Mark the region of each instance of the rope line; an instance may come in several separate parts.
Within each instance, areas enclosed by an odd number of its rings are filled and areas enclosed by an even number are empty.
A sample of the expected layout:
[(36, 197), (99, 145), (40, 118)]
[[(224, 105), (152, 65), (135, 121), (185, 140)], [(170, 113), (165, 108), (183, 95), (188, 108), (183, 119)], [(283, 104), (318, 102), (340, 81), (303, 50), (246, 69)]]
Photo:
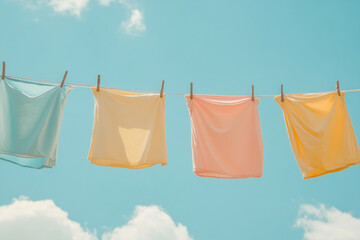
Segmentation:
[[(7, 78), (31, 83), (35, 82), (40, 82), (53, 83), (52, 85), (55, 86), (61, 84), (61, 81), (46, 80), (30, 78), (14, 76), (4, 76)], [(125, 91), (136, 92), (141, 93), (145, 93), (160, 94), (159, 92), (155, 92), (139, 90), (138, 90), (119, 88), (101, 87), (101, 88), (118, 90)], [(77, 83), (65, 83), (64, 85), (75, 87), (86, 88), (96, 88), (96, 86), (94, 85), (83, 84)], [(271, 98), (281, 95), (279, 94), (275, 95), (255, 95), (256, 97), (260, 98), (273, 97)], [(188, 93), (164, 93), (167, 95), (180, 95), (184, 96), (190, 94)], [(340, 90), (343, 92), (360, 92), (360, 89), (352, 89), (350, 90)], [(51, 85), (52, 84), (45, 84), (47, 85)]]

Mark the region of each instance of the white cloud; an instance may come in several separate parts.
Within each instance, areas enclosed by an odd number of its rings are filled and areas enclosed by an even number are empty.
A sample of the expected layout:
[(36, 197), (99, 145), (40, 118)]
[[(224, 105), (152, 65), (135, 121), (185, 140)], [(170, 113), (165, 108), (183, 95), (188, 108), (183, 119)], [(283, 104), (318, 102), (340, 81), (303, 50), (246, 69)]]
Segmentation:
[[(80, 224), (68, 218), (68, 213), (61, 209), (51, 200), (32, 201), (24, 197), (13, 200), (12, 204), (0, 206), (0, 239), (13, 240), (25, 239), (30, 240), (98, 240), (95, 230), (93, 233), (86, 229), (82, 228)], [(125, 226), (118, 227), (102, 236), (102, 240), (151, 240), (155, 239), (160, 240), (191, 240), (186, 227), (179, 223), (175, 223), (170, 216), (157, 206), (137, 206), (133, 216)]]
[(129, 19), (121, 23), (121, 28), (125, 33), (136, 36), (140, 34), (142, 32), (146, 30), (146, 27), (144, 23), (144, 19), (142, 14), (138, 9), (134, 9), (131, 11), (131, 15)]
[(98, 0), (99, 4), (105, 6), (109, 6), (111, 3), (116, 2), (124, 6), (126, 9), (131, 10), (130, 18), (126, 20), (121, 23), (120, 28), (122, 30), (127, 34), (135, 36), (139, 36), (140, 34), (146, 30), (146, 26), (145, 26), (143, 13), (137, 8), (137, 5), (135, 1), (129, 0)]
[(86, 8), (89, 1), (90, 0), (49, 0), (51, 1), (47, 4), (52, 7), (55, 12), (65, 13), (69, 13), (76, 16), (80, 16), (82, 11)]
[(99, 0), (97, 1), (101, 4), (100, 5), (107, 6), (111, 5), (109, 4), (111, 3), (115, 1), (116, 0)]
[(52, 200), (32, 201), (23, 197), (16, 199), (9, 205), (0, 206), (0, 239), (13, 240), (23, 239), (32, 240), (43, 240), (47, 239), (56, 240), (66, 240), (64, 239), (75, 240), (79, 239), (86, 240), (95, 240), (97, 239), (95, 235), (82, 228), (79, 223), (69, 220), (67, 212), (64, 211), (57, 207)]
[(133, 217), (127, 224), (121, 227), (116, 228), (111, 232), (103, 234), (103, 240), (116, 240), (120, 239), (143, 240), (154, 240), (152, 239), (161, 240), (190, 240), (192, 239), (189, 235), (186, 227), (179, 223), (177, 224), (172, 220), (170, 216), (157, 206), (137, 206)]
[(60, 13), (66, 13), (77, 16), (78, 17), (80, 16), (82, 11), (86, 8), (89, 2), (89, 0), (13, 0), (18, 3), (22, 6), (26, 8), (32, 9), (34, 10), (39, 9), (45, 6), (51, 7), (53, 11)]
[(323, 204), (318, 207), (311, 205), (304, 204), (300, 206), (299, 217), (296, 222), (296, 227), (304, 229), (304, 240), (360, 240), (360, 219), (353, 217), (350, 213), (342, 212), (334, 207), (326, 208)]
[[(58, 13), (68, 14), (80, 17), (82, 12), (88, 7), (89, 0), (14, 0), (23, 6), (30, 9), (39, 9), (44, 6), (48, 6), (54, 11)], [(146, 26), (144, 22), (144, 18), (143, 13), (139, 10), (135, 1), (131, 0), (97, 0), (99, 4), (104, 6), (108, 6), (112, 3), (116, 2), (120, 4), (128, 10), (126, 11), (131, 11), (130, 17), (126, 20), (121, 22), (120, 29), (123, 30), (127, 34), (135, 36), (140, 36), (140, 34), (146, 30)]]

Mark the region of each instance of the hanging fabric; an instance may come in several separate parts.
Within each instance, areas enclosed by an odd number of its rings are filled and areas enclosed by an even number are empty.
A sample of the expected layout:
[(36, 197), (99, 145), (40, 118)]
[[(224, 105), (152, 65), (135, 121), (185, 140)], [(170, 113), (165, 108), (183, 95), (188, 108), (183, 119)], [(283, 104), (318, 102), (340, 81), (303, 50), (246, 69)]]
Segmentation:
[(112, 90), (104, 88), (99, 88), (99, 92), (95, 86), (92, 89), (95, 101), (95, 112), (94, 125), (91, 145), (88, 158), (93, 164), (104, 166), (130, 168), (143, 168), (152, 166), (157, 164), (166, 165), (167, 162), (165, 127), (165, 93), (162, 98), (157, 94), (144, 94), (125, 92), (117, 90)]
[(347, 109), (345, 99), (345, 93), (341, 92), (340, 96), (335, 92), (329, 93), (297, 94), (284, 95), (284, 101), (281, 101), (280, 96), (275, 97), (275, 101), (277, 101), (283, 111), (288, 133), (291, 145), (302, 174), (305, 179), (310, 178), (317, 177), (325, 174), (342, 170), (352, 165), (360, 163), (360, 153), (358, 145), (351, 121)]
[(196, 174), (201, 177), (224, 178), (238, 178), (261, 177), (263, 166), (263, 148), (258, 110), (259, 99), (250, 97), (232, 96), (221, 96), (199, 95), (186, 95), (187, 104), (189, 111), (191, 123), (192, 148), (193, 158), (193, 169)]
[(16, 80), (4, 77), (6, 78), (0, 81), (0, 159), (9, 161), (25, 167), (36, 168), (41, 168), (45, 167), (49, 168), (54, 166), (56, 162), (58, 146), (58, 138), (66, 100), (71, 88), (67, 86), (60, 87), (51, 85), (21, 82)]

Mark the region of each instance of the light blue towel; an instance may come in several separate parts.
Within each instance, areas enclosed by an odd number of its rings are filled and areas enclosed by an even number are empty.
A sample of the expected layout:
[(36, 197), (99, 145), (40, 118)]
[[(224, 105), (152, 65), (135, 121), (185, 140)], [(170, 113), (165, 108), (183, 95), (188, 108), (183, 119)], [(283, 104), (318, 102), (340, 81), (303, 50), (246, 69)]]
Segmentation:
[(0, 159), (9, 161), (25, 167), (37, 168), (50, 167), (55, 166), (57, 155), (58, 137), (66, 100), (68, 94), (72, 88), (67, 86), (62, 87), (44, 84), (30, 83), (16, 80), (9, 78), (5, 78), (4, 80), (0, 79)]

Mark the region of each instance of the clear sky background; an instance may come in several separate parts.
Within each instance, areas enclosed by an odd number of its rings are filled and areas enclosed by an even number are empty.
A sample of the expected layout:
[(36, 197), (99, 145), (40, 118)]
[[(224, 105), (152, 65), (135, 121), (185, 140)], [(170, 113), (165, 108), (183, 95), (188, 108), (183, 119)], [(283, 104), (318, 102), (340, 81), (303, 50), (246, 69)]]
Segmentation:
[[(7, 61), (6, 75), (19, 76), (61, 81), (65, 70), (70, 71), (66, 81), (87, 84), (96, 84), (97, 74), (102, 75), (102, 86), (159, 92), (161, 81), (165, 80), (165, 92), (189, 93), (189, 83), (194, 81), (194, 93), (224, 95), (250, 95), (252, 83), (256, 94), (279, 94), (281, 82), (285, 93), (300, 93), (334, 91), (336, 79), (340, 81), (340, 89), (360, 89), (360, 1), (308, 0), (299, 1), (261, 0), (211, 1), (73, 0), (0, 0), (1, 37), (0, 42), (0, 61)], [(257, 179), (211, 179), (197, 177), (192, 171), (190, 121), (184, 96), (166, 96), (166, 122), (168, 157), (168, 165), (137, 170), (94, 166), (87, 159), (92, 130), (94, 106), (91, 90), (77, 87), (69, 94), (60, 134), (58, 159), (55, 168), (40, 170), (25, 168), (4, 161), (0, 162), (0, 226), (4, 221), (1, 215), (16, 204), (44, 204), (67, 213), (72, 224), (80, 223), (82, 229), (101, 239), (104, 233), (116, 235), (116, 228), (121, 232), (119, 236), (126, 236), (126, 230), (120, 226), (129, 226), (130, 219), (144, 221), (144, 212), (153, 211), (148, 219), (162, 230), (177, 232), (180, 240), (190, 238), (197, 239), (311, 239), (326, 239), (326, 229), (335, 229), (331, 236), (341, 235), (341, 228), (352, 227), (353, 240), (360, 221), (360, 165), (354, 166), (343, 171), (307, 180), (303, 180), (290, 146), (281, 109), (272, 98), (261, 98), (259, 109), (264, 147), (264, 177)], [(360, 140), (360, 93), (346, 93), (346, 101), (358, 140)], [(170, 217), (163, 222), (174, 222), (172, 228), (162, 227), (159, 215)], [(19, 218), (5, 226), (15, 226), (25, 218), (16, 213)], [(132, 229), (147, 232), (142, 222)], [(37, 221), (30, 221), (23, 226), (30, 226)], [(321, 238), (310, 238), (317, 233)], [(324, 228), (316, 228), (316, 222)]]

